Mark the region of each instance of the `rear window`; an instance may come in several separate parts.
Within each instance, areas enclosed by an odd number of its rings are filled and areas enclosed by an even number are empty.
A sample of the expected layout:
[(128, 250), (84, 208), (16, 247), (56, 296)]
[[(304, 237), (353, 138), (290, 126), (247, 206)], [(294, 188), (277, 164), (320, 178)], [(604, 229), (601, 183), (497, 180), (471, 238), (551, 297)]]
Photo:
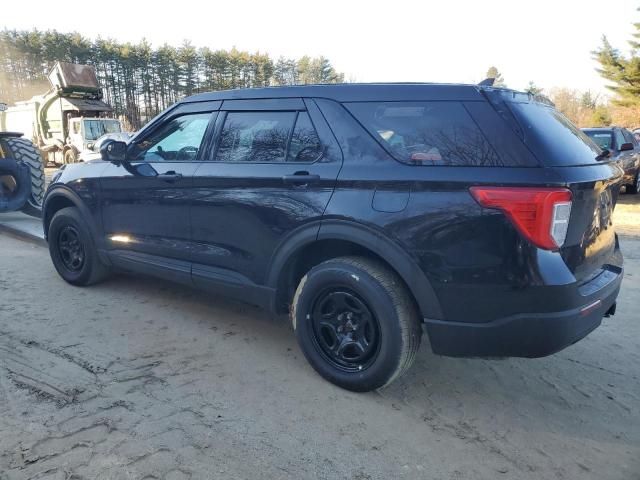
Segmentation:
[(501, 160), (462, 104), (457, 102), (360, 102), (344, 104), (356, 119), (398, 160), (405, 163), (421, 165), (487, 166), (502, 166)]
[(525, 142), (543, 164), (549, 166), (564, 166), (585, 165), (597, 163), (596, 156), (601, 153), (601, 149), (583, 132), (575, 126), (565, 117), (551, 106), (535, 102), (509, 102), (509, 106), (517, 120), (522, 128)]
[(613, 137), (611, 132), (602, 131), (584, 130), (584, 133), (592, 140), (597, 144), (599, 148), (603, 149), (612, 150)]

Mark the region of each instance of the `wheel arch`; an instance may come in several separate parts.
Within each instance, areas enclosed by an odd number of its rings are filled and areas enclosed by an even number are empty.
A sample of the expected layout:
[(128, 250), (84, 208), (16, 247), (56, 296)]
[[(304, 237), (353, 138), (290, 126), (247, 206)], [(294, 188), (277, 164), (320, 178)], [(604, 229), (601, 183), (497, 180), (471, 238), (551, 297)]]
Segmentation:
[(97, 234), (98, 230), (93, 220), (89, 210), (77, 194), (65, 186), (58, 186), (47, 193), (43, 203), (42, 214), (43, 227), (45, 240), (47, 240), (49, 227), (52, 219), (56, 212), (67, 207), (75, 207), (79, 210), (82, 217), (86, 223), (96, 244), (99, 245), (100, 238)]
[(342, 220), (335, 220), (313, 225), (293, 233), (276, 251), (269, 268), (267, 278), (267, 285), (275, 291), (272, 309), (276, 312), (284, 314), (300, 279), (309, 269), (323, 261), (340, 256), (359, 255), (377, 259), (394, 271), (404, 282), (423, 318), (442, 318), (441, 308), (431, 284), (414, 259), (395, 242), (380, 232), (358, 223)]

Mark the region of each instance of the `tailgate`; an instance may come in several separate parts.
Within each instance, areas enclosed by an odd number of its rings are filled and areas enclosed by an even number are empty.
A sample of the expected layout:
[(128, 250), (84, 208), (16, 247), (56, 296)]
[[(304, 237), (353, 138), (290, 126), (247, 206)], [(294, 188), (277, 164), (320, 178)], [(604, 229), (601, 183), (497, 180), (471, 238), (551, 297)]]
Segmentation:
[(588, 282), (610, 267), (620, 267), (621, 263), (613, 222), (613, 213), (617, 200), (622, 174), (614, 164), (604, 164), (590, 166), (553, 168), (566, 181), (572, 192), (572, 206), (567, 236), (560, 254), (580, 284)]

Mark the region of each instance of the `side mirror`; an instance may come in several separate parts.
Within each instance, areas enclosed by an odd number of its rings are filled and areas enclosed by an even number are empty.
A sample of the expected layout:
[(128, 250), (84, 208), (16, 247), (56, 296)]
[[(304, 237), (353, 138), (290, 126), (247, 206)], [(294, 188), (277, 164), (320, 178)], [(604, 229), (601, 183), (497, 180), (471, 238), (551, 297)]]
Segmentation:
[(126, 161), (127, 146), (128, 145), (124, 142), (113, 140), (107, 140), (100, 146), (100, 152), (102, 160), (117, 163), (122, 163)]
[(630, 151), (634, 149), (634, 145), (633, 144), (629, 142), (630, 143), (624, 143), (620, 145), (619, 151)]
[(0, 112), (6, 111), (8, 107), (7, 104), (3, 103), (0, 103)]

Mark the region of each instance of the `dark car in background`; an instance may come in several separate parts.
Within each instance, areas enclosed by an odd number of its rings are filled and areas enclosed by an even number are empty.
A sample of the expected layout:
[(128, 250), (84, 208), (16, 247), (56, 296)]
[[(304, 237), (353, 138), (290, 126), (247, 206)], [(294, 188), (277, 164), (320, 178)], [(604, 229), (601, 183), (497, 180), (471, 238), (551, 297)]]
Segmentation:
[(612, 220), (622, 173), (613, 163), (599, 161), (600, 149), (554, 108), (525, 93), (474, 85), (406, 84), (349, 84), (251, 89), (199, 94), (181, 101), (144, 127), (129, 143), (107, 142), (102, 146), (102, 160), (66, 166), (53, 179), (46, 196), (42, 218), (53, 264), (64, 280), (80, 287), (97, 282), (115, 270), (153, 275), (210, 290), (281, 313), (289, 313), (301, 349), (312, 366), (328, 380), (347, 389), (365, 391), (385, 386), (411, 367), (425, 328), (434, 353), (453, 356), (534, 357), (549, 355), (581, 339), (613, 312), (623, 276), (622, 259)]
[(635, 194), (640, 192), (640, 146), (634, 134), (626, 129), (618, 127), (605, 127), (601, 128), (584, 128), (583, 131), (604, 151), (609, 151), (608, 158), (616, 163), (623, 169), (624, 173), (623, 185), (626, 187), (626, 192)]

